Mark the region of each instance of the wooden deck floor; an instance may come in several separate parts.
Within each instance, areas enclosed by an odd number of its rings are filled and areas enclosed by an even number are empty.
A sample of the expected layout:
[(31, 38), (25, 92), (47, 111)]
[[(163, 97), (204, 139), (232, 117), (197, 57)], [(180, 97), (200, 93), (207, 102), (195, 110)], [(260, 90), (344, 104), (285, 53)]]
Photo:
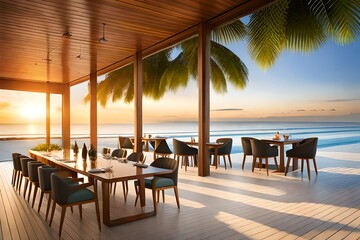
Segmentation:
[[(76, 207), (73, 213), (67, 212), (61, 239), (249, 239), (360, 239), (360, 154), (345, 159), (333, 157), (331, 153), (325, 156), (318, 156), (319, 175), (315, 178), (315, 172), (311, 172), (313, 178), (308, 182), (305, 171), (303, 176), (298, 172), (293, 172), (286, 177), (278, 173), (271, 173), (268, 178), (265, 171), (256, 170), (253, 174), (250, 169), (250, 157), (244, 171), (241, 170), (240, 162), (242, 158), (241, 154), (233, 156), (234, 168), (226, 171), (222, 166), (218, 170), (213, 169), (210, 177), (197, 177), (195, 168), (189, 168), (186, 174), (182, 168), (179, 174), (179, 190), (181, 209), (177, 209), (172, 190), (166, 193), (166, 204), (160, 203), (157, 216), (127, 224), (109, 228), (102, 224), (102, 232), (98, 231), (93, 204), (84, 205), (83, 216), (81, 221)], [(42, 211), (38, 214), (11, 185), (12, 162), (2, 162), (0, 166), (0, 239), (58, 239), (58, 232), (60, 213), (58, 208), (51, 228), (44, 220), (45, 216), (46, 200), (43, 204)], [(115, 216), (130, 211), (139, 211), (139, 208), (133, 208), (134, 192), (131, 182), (128, 202), (124, 204), (120, 184), (115, 196), (111, 200), (114, 207), (111, 213)], [(152, 202), (149, 190), (147, 190), (147, 205), (151, 206)]]

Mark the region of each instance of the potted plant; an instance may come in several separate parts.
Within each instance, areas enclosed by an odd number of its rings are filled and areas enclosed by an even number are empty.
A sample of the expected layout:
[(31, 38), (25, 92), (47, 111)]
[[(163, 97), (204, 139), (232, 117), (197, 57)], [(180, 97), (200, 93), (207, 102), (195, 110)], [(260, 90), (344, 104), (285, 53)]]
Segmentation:
[(93, 147), (92, 143), (88, 153), (89, 157), (89, 158), (91, 161), (95, 161), (97, 158), (97, 150)]
[(87, 155), (87, 148), (85, 143), (83, 144), (82, 153), (82, 157), (83, 161), (86, 161)]

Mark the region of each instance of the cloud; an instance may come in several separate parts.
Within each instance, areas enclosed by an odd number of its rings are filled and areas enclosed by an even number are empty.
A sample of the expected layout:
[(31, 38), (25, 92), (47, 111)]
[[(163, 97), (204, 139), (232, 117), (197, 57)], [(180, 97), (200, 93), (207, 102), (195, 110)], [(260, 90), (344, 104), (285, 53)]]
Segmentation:
[(328, 111), (336, 111), (336, 109), (331, 109)]
[(296, 111), (301, 112), (305, 112), (307, 110), (303, 109), (299, 109)]
[(242, 111), (245, 109), (237, 108), (224, 108), (222, 109), (214, 109), (210, 111)]
[(334, 99), (324, 100), (324, 102), (345, 102), (356, 101), (360, 101), (360, 98), (356, 98), (352, 99)]
[(322, 112), (327, 111), (335, 111), (337, 110), (333, 108), (333, 109), (326, 110), (322, 109), (313, 109), (309, 110), (303, 109), (298, 109), (297, 112), (304, 112), (309, 111), (313, 112), (322, 111)]
[(2, 110), (10, 107), (11, 105), (11, 103), (7, 102), (0, 102), (0, 110)]

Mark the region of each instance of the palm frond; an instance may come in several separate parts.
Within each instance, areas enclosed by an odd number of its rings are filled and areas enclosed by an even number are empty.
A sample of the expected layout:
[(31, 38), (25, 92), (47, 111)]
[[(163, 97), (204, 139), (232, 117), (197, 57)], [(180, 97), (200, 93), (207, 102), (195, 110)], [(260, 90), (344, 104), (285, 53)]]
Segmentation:
[[(246, 84), (248, 80), (248, 69), (238, 56), (229, 49), (222, 45), (218, 43), (211, 41), (211, 58), (216, 64), (216, 65), (220, 67), (222, 71), (225, 75), (227, 80), (235, 86), (236, 88), (241, 89), (245, 88)], [(212, 79), (212, 83), (216, 80)], [(212, 64), (211, 68), (214, 66)]]
[(222, 70), (218, 65), (212, 58), (210, 62), (211, 67), (211, 71), (210, 80), (211, 80), (212, 86), (216, 93), (223, 94), (227, 92), (227, 85), (225, 76)]
[(217, 28), (212, 31), (211, 35), (211, 39), (216, 42), (223, 44), (229, 44), (233, 42), (237, 42), (243, 40), (247, 35), (247, 29), (245, 24), (239, 20), (238, 20), (234, 22)]
[(360, 4), (359, 0), (319, 0), (315, 1), (307, 0), (310, 8), (315, 14), (316, 17), (329, 37), (339, 44), (343, 45), (347, 43), (350, 43), (355, 41), (360, 32)]
[(288, 0), (279, 0), (273, 4), (261, 10), (256, 12), (250, 17), (250, 21), (248, 25), (248, 48), (250, 56), (252, 57), (261, 68), (266, 69), (272, 65), (273, 65), (276, 60), (281, 53), (282, 49), (285, 45), (286, 35), (286, 14), (288, 7)]

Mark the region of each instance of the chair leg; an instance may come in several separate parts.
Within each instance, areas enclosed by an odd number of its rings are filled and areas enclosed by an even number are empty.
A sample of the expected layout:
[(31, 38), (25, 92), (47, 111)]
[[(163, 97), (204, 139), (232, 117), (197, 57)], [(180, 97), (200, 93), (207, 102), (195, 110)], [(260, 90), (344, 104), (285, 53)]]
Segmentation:
[(288, 172), (288, 171), (291, 158), (289, 156), (288, 158), (286, 166), (285, 175), (286, 176)]
[(303, 171), (304, 159), (301, 159), (301, 173), (303, 173)]
[(139, 192), (138, 188), (136, 184), (136, 182), (134, 182), (135, 190), (136, 194), (135, 205), (136, 207), (139, 196)]
[(313, 159), (314, 168), (315, 170), (317, 176), (318, 174), (318, 172), (316, 163), (316, 159), (314, 158)]
[(253, 161), (252, 168), (252, 172), (254, 172), (254, 170), (256, 162), (256, 158), (257, 157), (253, 156)]
[(160, 190), (158, 190), (157, 193), (157, 202), (159, 202), (160, 196)]
[(162, 193), (163, 203), (165, 203), (165, 190), (162, 190)]
[(266, 162), (265, 161), (266, 166), (267, 176), (269, 176), (268, 162), (268, 158), (265, 158)]
[(223, 159), (225, 168), (225, 171), (227, 169), (226, 162), (225, 155), (223, 155)]
[(187, 156), (184, 157), (183, 155), (183, 160), (185, 163), (184, 162), (185, 166), (185, 173), (187, 171), (188, 161), (189, 163), (188, 158)]
[(15, 180), (14, 180), (16, 175), (16, 171), (14, 168), (13, 171), (12, 176), (11, 183), (14, 187), (14, 184)]
[(56, 206), (56, 202), (55, 201), (51, 201), (53, 202), (51, 215), (49, 224), (50, 228), (53, 220), (53, 219)]
[(29, 202), (30, 198), (30, 197), (32, 190), (33, 183), (31, 181), (29, 184), (29, 188), (27, 200), (30, 204), (30, 200)]
[(279, 169), (276, 157), (274, 157), (274, 161), (276, 166), (276, 170), (279, 171)]
[(179, 199), (177, 186), (174, 186), (174, 191), (175, 195), (178, 208), (180, 209), (180, 206)]
[(25, 200), (26, 198), (26, 193), (28, 185), (29, 182), (27, 178), (25, 178), (24, 189), (23, 196)]
[(125, 203), (126, 201), (126, 190), (125, 181), (122, 181), (123, 193)]
[(80, 220), (81, 218), (82, 220), (82, 205), (80, 205), (82, 204), (78, 205), (79, 209)]
[(34, 187), (33, 199), (32, 204), (32, 209), (34, 206), (35, 200), (38, 188), (37, 183)]
[(308, 176), (309, 181), (310, 179), (310, 168), (309, 159), (306, 159), (307, 166)]
[(46, 216), (45, 220), (47, 221), (48, 217), (49, 209), (50, 211), (51, 199), (51, 193), (49, 193), (48, 198), (48, 200), (46, 212)]
[(23, 177), (21, 172), (20, 172), (17, 180), (16, 187), (16, 192), (19, 188), (19, 192), (20, 194), (20, 190), (22, 181), (22, 177)]
[(242, 165), (242, 170), (244, 170), (244, 167), (246, 156), (244, 153)]
[(98, 225), (99, 231), (101, 231), (101, 224), (100, 217), (99, 204), (98, 199), (96, 196), (95, 202), (96, 214)]
[(66, 211), (66, 207), (64, 206), (62, 207), (61, 216), (59, 230), (59, 238), (61, 235), (62, 229), (65, 215)]
[(232, 162), (230, 154), (228, 154), (229, 162), (230, 168), (232, 168)]
[(38, 206), (38, 212), (39, 214), (40, 210), (43, 198), (44, 194), (43, 190), (42, 192), (41, 190), (39, 203)]

